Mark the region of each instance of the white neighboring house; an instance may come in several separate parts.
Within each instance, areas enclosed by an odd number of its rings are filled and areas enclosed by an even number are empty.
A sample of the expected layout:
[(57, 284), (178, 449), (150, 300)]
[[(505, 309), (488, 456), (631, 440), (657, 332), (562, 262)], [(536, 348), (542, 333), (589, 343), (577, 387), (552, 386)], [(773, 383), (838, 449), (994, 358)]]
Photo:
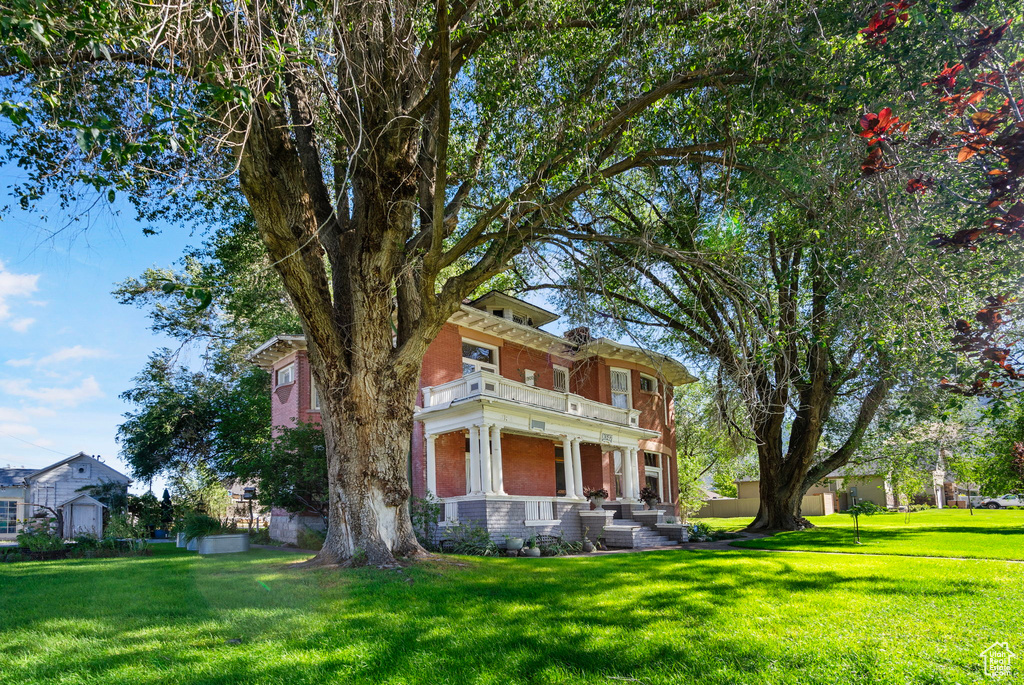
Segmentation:
[(40, 512), (52, 516), (42, 506), (62, 511), (64, 520), (64, 537), (70, 537), (85, 532), (102, 535), (104, 504), (79, 490), (84, 487), (112, 482), (122, 484), (126, 489), (131, 479), (92, 456), (81, 452), (41, 469), (20, 469), (0, 468), (0, 540), (14, 540), (20, 527), (20, 521), (30, 518)]

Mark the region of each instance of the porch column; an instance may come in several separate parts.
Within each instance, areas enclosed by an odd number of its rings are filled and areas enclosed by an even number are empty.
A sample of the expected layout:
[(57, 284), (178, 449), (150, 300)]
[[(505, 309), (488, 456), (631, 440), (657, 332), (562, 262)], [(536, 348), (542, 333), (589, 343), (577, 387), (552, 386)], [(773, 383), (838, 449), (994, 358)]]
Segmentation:
[(426, 488), (428, 492), (435, 497), (437, 497), (436, 458), (435, 446), (436, 434), (429, 434), (425, 436), (426, 438)]
[(628, 500), (633, 498), (633, 473), (630, 464), (630, 448), (624, 447), (619, 449), (621, 456), (622, 482), (623, 493), (617, 493), (617, 498)]
[(483, 423), (480, 427), (480, 466), (481, 490), (486, 494), (494, 494), (491, 464), (492, 457), (491, 448), (491, 431), (492, 425)]
[(573, 465), (572, 452), (572, 441), (568, 435), (563, 436), (563, 459), (566, 493), (566, 498), (576, 498), (582, 496), (582, 489), (578, 493), (575, 487), (576, 483)]
[(470, 453), (469, 464), (470, 472), (469, 476), (470, 482), (470, 494), (481, 494), (480, 462), (479, 453), (479, 428), (476, 424), (469, 427), (469, 437)]
[(581, 438), (574, 438), (571, 442), (572, 451), (571, 456), (573, 468), (574, 480), (574, 488), (577, 496), (582, 496), (583, 488), (580, 446)]
[(492, 488), (495, 493), (502, 495), (506, 494), (503, 484), (503, 469), (502, 458), (501, 431), (499, 425), (494, 425), (491, 436), (491, 459), (492, 467), (491, 471), (492, 483)]
[(631, 479), (633, 486), (633, 490), (630, 496), (634, 499), (639, 500), (639, 493), (640, 487), (639, 478), (638, 455), (638, 448), (633, 447), (629, 449), (630, 457), (630, 466), (632, 473)]

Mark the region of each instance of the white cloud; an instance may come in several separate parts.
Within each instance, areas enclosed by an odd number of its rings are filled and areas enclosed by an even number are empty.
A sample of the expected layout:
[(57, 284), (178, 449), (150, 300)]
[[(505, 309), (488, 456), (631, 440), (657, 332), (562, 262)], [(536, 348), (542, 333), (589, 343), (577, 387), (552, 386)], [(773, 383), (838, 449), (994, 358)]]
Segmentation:
[(0, 423), (0, 433), (4, 433), (15, 436), (33, 436), (38, 434), (38, 429), (30, 425), (18, 423)]
[(38, 367), (50, 367), (65, 362), (73, 362), (88, 359), (107, 358), (114, 355), (104, 350), (93, 348), (86, 348), (80, 345), (62, 348), (51, 354), (37, 360), (32, 357), (8, 360), (5, 364), (16, 367), (24, 367), (34, 365)]
[(56, 416), (57, 412), (52, 409), (43, 407), (25, 408), (17, 409), (0, 407), (0, 422), (25, 423), (37, 418), (47, 418)]
[(9, 298), (30, 296), (38, 290), (39, 274), (17, 274), (8, 270), (4, 264), (0, 261), (0, 320), (5, 320), (11, 317)]
[(33, 318), (19, 318), (10, 322), (10, 328), (16, 332), (20, 333), (24, 333), (28, 331), (29, 327), (37, 321)]
[(30, 379), (14, 380), (0, 380), (0, 390), (12, 396), (30, 398), (46, 404), (53, 404), (71, 406), (75, 406), (85, 401), (104, 396), (95, 377), (91, 376), (86, 378), (76, 387), (67, 388), (51, 387), (32, 388)]

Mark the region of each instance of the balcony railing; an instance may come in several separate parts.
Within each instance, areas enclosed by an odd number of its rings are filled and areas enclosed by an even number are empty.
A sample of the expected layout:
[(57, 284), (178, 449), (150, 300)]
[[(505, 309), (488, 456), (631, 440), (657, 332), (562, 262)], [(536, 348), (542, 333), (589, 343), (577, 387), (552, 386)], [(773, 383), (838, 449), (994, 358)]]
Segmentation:
[(428, 408), (474, 397), (491, 397), (519, 404), (533, 406), (561, 413), (588, 418), (625, 426), (638, 427), (640, 410), (619, 408), (570, 393), (564, 393), (539, 388), (505, 378), (489, 371), (478, 371), (455, 380), (435, 386), (423, 388), (424, 407)]

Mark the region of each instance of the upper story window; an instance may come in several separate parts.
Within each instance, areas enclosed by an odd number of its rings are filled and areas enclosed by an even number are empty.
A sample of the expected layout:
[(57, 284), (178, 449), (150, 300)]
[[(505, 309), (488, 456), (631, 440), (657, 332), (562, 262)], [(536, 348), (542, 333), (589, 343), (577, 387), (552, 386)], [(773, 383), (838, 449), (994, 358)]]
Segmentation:
[(560, 366), (553, 366), (553, 389), (558, 392), (567, 393), (569, 388), (568, 379), (568, 369)]
[(479, 371), (487, 371), (498, 374), (498, 348), (493, 346), (469, 340), (463, 340), (462, 347), (463, 375), (467, 375)]
[(532, 370), (524, 370), (524, 380), (527, 385), (532, 386), (536, 386), (536, 372)]
[(629, 370), (612, 368), (610, 369), (611, 391), (612, 406), (619, 408), (627, 409), (631, 409), (630, 376)]
[(277, 371), (277, 385), (280, 386), (295, 382), (296, 378), (296, 373), (295, 364), (293, 363), (282, 368)]
[(318, 391), (315, 384), (311, 384), (311, 388), (310, 411), (320, 411), (320, 399)]
[(654, 377), (644, 374), (640, 374), (640, 387), (641, 391), (649, 393), (658, 393), (658, 381)]

